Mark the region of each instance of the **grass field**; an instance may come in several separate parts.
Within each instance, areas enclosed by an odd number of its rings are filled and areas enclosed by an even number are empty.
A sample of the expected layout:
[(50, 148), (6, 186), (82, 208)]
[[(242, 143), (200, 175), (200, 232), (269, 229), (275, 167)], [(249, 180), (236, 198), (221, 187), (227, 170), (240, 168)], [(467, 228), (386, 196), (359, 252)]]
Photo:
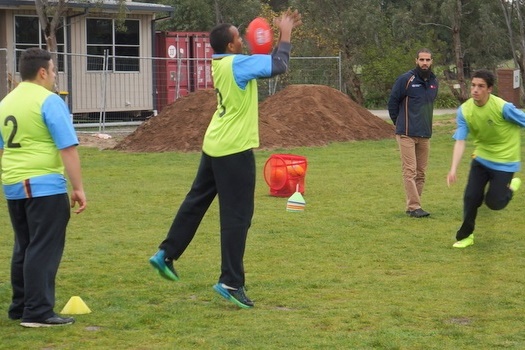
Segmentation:
[[(482, 206), (477, 227), (475, 245), (463, 250), (451, 249), (455, 233), (461, 221), (462, 196), (467, 175), (469, 158), (466, 154), (459, 172), (459, 182), (450, 188), (445, 185), (453, 144), (451, 137), (454, 127), (451, 115), (436, 120), (423, 208), (433, 214), (429, 218), (415, 219), (406, 217), (398, 150), (394, 140), (337, 143), (326, 147), (256, 152), (258, 175), (255, 215), (249, 235), (245, 260), (248, 294), (256, 303), (255, 309), (242, 310), (218, 296), (211, 288), (219, 276), (218, 206), (214, 203), (204, 219), (195, 239), (175, 266), (182, 277), (179, 282), (168, 282), (155, 274), (148, 261), (165, 235), (175, 212), (190, 186), (199, 160), (199, 154), (129, 154), (81, 147), (86, 191), (90, 202), (87, 211), (71, 218), (65, 252), (57, 280), (57, 313), (72, 296), (79, 295), (94, 312), (76, 316), (76, 325), (49, 329), (26, 329), (6, 317), (10, 296), (9, 269), (12, 245), (12, 233), (4, 201), (0, 201), (0, 349), (411, 349), (525, 349), (525, 243), (523, 230), (525, 226), (524, 191), (518, 193), (505, 210), (496, 213)], [(308, 157), (304, 213), (286, 212), (286, 198), (270, 197), (262, 175), (264, 162), (273, 153), (292, 153)]]

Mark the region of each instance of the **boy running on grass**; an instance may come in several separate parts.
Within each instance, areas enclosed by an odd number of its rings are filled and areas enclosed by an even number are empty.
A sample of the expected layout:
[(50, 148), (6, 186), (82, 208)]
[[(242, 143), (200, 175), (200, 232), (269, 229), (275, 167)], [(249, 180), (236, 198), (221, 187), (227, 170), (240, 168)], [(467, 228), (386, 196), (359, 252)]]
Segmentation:
[[(520, 127), (525, 127), (525, 113), (518, 109), (512, 104), (492, 94), (495, 78), (492, 72), (485, 70), (478, 70), (473, 75), (471, 85), (471, 98), (461, 105), (457, 112), (457, 129), (453, 137), (456, 141), (453, 150), (452, 164), (447, 177), (447, 184), (455, 183), (457, 169), (465, 149), (465, 141), (470, 132), (475, 145), (468, 181), (464, 195), (464, 203), (463, 222), (456, 235), (457, 242), (452, 245), (456, 248), (464, 248), (474, 244), (474, 230), (478, 209), (484, 201), (491, 210), (500, 210), (506, 207), (521, 183), (520, 178), (513, 178), (514, 173), (520, 170), (520, 158), (521, 154), (520, 137)], [(484, 192), (488, 183), (488, 190)]]

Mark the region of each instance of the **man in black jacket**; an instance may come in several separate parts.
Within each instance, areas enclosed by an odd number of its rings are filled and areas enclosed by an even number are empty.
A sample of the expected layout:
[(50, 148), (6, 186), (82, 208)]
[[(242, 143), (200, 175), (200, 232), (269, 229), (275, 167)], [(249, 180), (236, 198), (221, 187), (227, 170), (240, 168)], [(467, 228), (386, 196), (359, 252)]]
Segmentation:
[(396, 127), (396, 138), (399, 145), (406, 198), (406, 215), (419, 218), (431, 215), (421, 208), (421, 197), (425, 181), (425, 174), (429, 155), (430, 139), (432, 132), (433, 104), (438, 92), (438, 83), (435, 76), (431, 70), (432, 62), (432, 53), (427, 49), (422, 49), (417, 52), (415, 69), (409, 71), (399, 76), (393, 86), (388, 104), (389, 115)]

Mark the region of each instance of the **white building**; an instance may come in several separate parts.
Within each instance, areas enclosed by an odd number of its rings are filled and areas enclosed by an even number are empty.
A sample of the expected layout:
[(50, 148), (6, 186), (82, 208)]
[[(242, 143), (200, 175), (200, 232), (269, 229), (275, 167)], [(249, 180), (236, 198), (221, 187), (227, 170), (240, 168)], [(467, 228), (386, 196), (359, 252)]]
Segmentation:
[[(58, 53), (58, 87), (67, 97), (67, 101), (73, 114), (85, 114), (99, 111), (102, 104), (105, 111), (138, 113), (155, 109), (154, 72), (153, 62), (155, 39), (155, 22), (172, 16), (173, 8), (169, 6), (129, 1), (125, 2), (124, 30), (119, 25), (119, 6), (117, 1), (69, 0), (63, 19), (63, 26), (57, 31)], [(34, 0), (0, 0), (0, 100), (20, 81), (17, 69), (17, 58), (23, 50), (32, 47), (46, 48), (45, 39), (36, 13)]]

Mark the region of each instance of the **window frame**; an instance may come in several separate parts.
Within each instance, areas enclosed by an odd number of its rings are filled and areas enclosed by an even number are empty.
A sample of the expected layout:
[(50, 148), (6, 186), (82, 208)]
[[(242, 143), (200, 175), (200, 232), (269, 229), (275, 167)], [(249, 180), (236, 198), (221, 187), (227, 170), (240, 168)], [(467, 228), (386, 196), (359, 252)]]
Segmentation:
[[(107, 70), (116, 73), (140, 73), (141, 19), (124, 18), (124, 25), (128, 29), (131, 21), (136, 24), (136, 37), (132, 38), (136, 40), (136, 44), (118, 43), (119, 36), (118, 27), (114, 18), (92, 17), (86, 17), (85, 23), (86, 27), (85, 35), (86, 55), (87, 53), (86, 68), (86, 72), (99, 72), (104, 70), (103, 63), (103, 53), (98, 53), (101, 47), (109, 50), (108, 56), (110, 61), (107, 64)], [(90, 38), (90, 28), (95, 28), (94, 24), (89, 21), (106, 21), (110, 22), (111, 28), (111, 42), (99, 42), (102, 36)], [(136, 56), (123, 56), (115, 54), (123, 50), (130, 51), (136, 51)]]
[[(15, 14), (13, 20), (13, 44), (16, 52), (15, 65), (15, 71), (19, 73), (18, 66), (18, 61), (22, 52), (28, 48), (33, 47), (37, 47), (43, 49), (47, 49), (47, 44), (45, 40), (45, 36), (40, 23), (39, 17), (37, 15)], [(37, 42), (25, 43), (17, 41), (17, 19), (22, 17), (35, 19), (38, 25), (38, 35)], [(57, 29), (57, 34), (62, 31), (61, 41), (59, 41), (60, 36), (56, 35), (57, 41), (57, 58), (58, 62), (56, 62), (57, 72), (64, 73), (65, 71), (65, 67), (66, 39), (66, 31), (65, 18), (61, 17), (62, 26)], [(33, 32), (25, 30), (23, 34), (27, 35)]]

